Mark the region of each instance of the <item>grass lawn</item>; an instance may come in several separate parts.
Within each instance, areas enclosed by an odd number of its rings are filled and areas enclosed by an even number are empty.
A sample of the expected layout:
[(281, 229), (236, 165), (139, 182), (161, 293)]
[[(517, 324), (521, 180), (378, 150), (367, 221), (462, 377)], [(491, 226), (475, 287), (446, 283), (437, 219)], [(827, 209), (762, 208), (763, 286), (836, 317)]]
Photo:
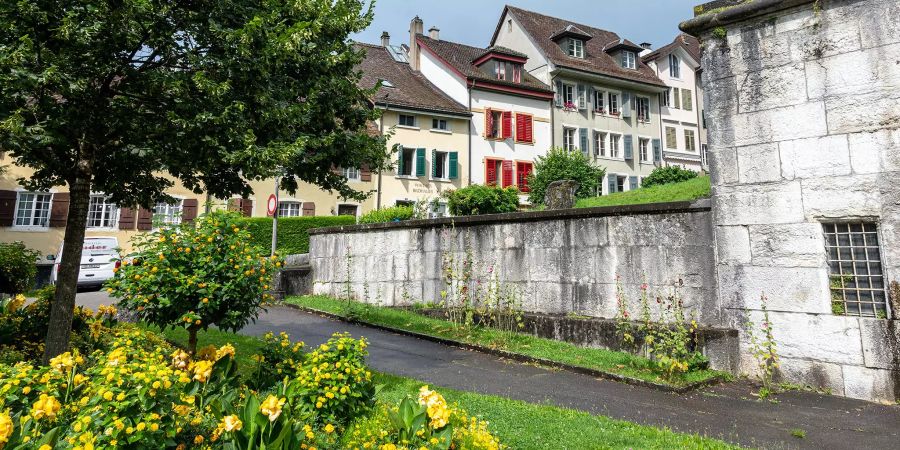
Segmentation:
[[(660, 373), (649, 360), (628, 353), (599, 349), (583, 348), (570, 343), (536, 337), (524, 334), (512, 334), (489, 328), (476, 327), (467, 329), (459, 328), (447, 321), (423, 316), (412, 311), (376, 306), (362, 306), (357, 304), (357, 309), (362, 312), (364, 321), (467, 343), (491, 347), (525, 355), (618, 374), (649, 381), (679, 386), (726, 375), (720, 372), (708, 370), (690, 372), (670, 380), (663, 379)], [(346, 302), (325, 296), (290, 297), (285, 302), (340, 315), (346, 315)]]
[[(512, 449), (617, 449), (621, 448), (662, 449), (680, 448), (701, 449), (734, 449), (738, 448), (718, 440), (625, 422), (574, 410), (545, 405), (537, 405), (501, 397), (459, 391), (432, 385), (450, 402), (455, 402), (471, 414), (490, 422), (490, 430)], [(235, 346), (240, 368), (247, 370), (252, 367), (249, 358), (261, 345), (261, 341), (256, 338), (211, 329), (198, 334), (198, 346), (229, 343)], [(415, 395), (424, 382), (418, 380), (376, 372), (376, 383), (383, 387), (377, 395), (378, 401), (396, 405), (406, 394)], [(183, 345), (187, 343), (187, 333), (182, 330), (169, 330), (162, 333), (166, 338)], [(158, 331), (154, 326), (146, 328)]]
[(637, 189), (638, 190), (610, 194), (605, 196), (581, 199), (576, 202), (576, 208), (625, 205), (693, 200), (710, 195), (710, 180), (708, 176), (703, 176), (683, 182)]

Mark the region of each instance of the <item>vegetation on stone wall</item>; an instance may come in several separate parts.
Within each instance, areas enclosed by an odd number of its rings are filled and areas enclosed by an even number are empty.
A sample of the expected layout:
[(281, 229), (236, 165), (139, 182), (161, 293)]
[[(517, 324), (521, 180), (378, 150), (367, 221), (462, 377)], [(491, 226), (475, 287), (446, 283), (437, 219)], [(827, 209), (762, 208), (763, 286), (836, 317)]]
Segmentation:
[(413, 219), (415, 214), (414, 208), (410, 206), (394, 206), (371, 211), (361, 216), (358, 221), (359, 224), (384, 223), (389, 222), (395, 222)]
[[(309, 253), (309, 229), (335, 226), (352, 225), (356, 223), (356, 218), (352, 216), (311, 216), (309, 217), (301, 217), (279, 218), (278, 223), (278, 237), (277, 250), (279, 254), (283, 255)], [(250, 238), (254, 245), (267, 249), (271, 248), (272, 230), (272, 218), (248, 218), (243, 220), (250, 234)]]
[(519, 202), (518, 197), (519, 192), (517, 188), (512, 186), (504, 188), (496, 186), (472, 185), (460, 189), (448, 191), (443, 195), (448, 201), (448, 208), (451, 215), (460, 216), (516, 212)]
[(698, 177), (698, 173), (694, 171), (675, 166), (669, 166), (667, 167), (659, 167), (653, 170), (650, 175), (645, 178), (642, 182), (642, 187), (650, 187), (660, 185), (677, 183), (690, 180)]
[(576, 208), (656, 203), (664, 202), (687, 201), (710, 196), (710, 180), (708, 176), (702, 176), (683, 182), (650, 187), (645, 187), (635, 190), (578, 200), (576, 204)]
[(544, 204), (546, 190), (550, 183), (561, 180), (573, 180), (580, 184), (575, 194), (576, 198), (586, 198), (595, 194), (606, 172), (605, 168), (597, 167), (582, 151), (570, 151), (559, 148), (554, 148), (545, 156), (538, 156), (534, 164), (534, 171), (528, 176), (529, 200), (534, 205)]

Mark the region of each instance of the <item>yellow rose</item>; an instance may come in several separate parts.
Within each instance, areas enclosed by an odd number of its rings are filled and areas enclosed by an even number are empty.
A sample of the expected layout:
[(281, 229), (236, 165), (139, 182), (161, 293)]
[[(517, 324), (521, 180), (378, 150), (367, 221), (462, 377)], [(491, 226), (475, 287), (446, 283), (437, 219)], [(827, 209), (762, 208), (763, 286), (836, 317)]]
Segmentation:
[(281, 413), (282, 407), (287, 400), (284, 398), (279, 399), (273, 395), (269, 395), (263, 402), (260, 407), (260, 412), (267, 416), (271, 422), (276, 420)]

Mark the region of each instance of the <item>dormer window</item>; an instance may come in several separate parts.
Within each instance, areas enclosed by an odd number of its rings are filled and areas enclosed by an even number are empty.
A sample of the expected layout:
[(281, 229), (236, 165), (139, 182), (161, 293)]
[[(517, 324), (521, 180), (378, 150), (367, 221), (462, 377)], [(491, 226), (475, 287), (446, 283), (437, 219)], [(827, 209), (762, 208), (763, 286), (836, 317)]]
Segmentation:
[(495, 75), (498, 80), (513, 81), (511, 82), (520, 83), (523, 65), (507, 61), (497, 60), (494, 62), (495, 66)]
[(627, 50), (622, 50), (622, 67), (628, 69), (636, 69), (636, 56), (635, 52)]
[(572, 57), (580, 58), (584, 58), (584, 41), (579, 39), (571, 38), (568, 41), (568, 55)]

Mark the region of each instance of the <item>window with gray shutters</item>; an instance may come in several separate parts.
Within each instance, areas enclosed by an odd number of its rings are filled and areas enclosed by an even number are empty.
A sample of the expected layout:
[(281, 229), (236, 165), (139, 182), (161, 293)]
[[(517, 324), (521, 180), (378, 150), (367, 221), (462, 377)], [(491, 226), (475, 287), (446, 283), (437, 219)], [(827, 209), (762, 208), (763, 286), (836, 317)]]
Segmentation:
[(675, 127), (665, 127), (665, 141), (666, 149), (677, 149), (677, 135)]
[(691, 111), (692, 109), (692, 91), (687, 89), (682, 89), (682, 105), (684, 110)]
[(847, 315), (884, 318), (889, 318), (886, 287), (880, 252), (880, 243), (876, 224), (869, 222), (851, 222), (847, 223), (823, 223), (828, 261), (832, 312), (838, 315)]

